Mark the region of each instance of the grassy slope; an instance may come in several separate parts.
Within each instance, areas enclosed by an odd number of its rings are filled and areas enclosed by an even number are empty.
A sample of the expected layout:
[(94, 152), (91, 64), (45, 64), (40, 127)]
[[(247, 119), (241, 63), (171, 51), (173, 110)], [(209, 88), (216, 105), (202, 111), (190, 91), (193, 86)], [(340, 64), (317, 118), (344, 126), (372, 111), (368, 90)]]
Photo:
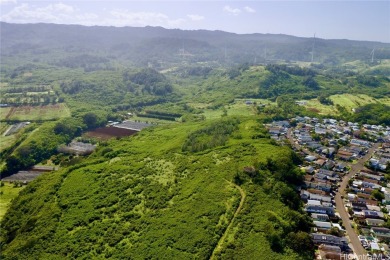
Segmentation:
[(15, 135), (5, 136), (1, 135), (0, 138), (0, 152), (1, 152), (5, 149), (9, 147), (13, 144), (14, 144), (17, 139), (17, 136)]
[(2, 219), (9, 207), (12, 199), (14, 199), (24, 187), (13, 187), (13, 184), (6, 182), (3, 184), (5, 185), (0, 187), (0, 193), (1, 191), (0, 200), (0, 222)]
[(376, 99), (367, 95), (363, 94), (340, 94), (336, 95), (333, 95), (329, 97), (333, 101), (334, 105), (324, 105), (320, 103), (317, 99), (312, 99), (307, 101), (306, 107), (309, 109), (313, 109), (318, 110), (320, 114), (337, 114), (338, 112), (335, 106), (339, 105), (346, 108), (347, 110), (352, 112), (352, 109), (372, 103), (390, 104), (390, 99), (386, 98)]
[[(2, 224), (11, 229), (16, 227), (16, 237), (5, 246), (2, 254), (6, 258), (17, 255), (44, 258), (75, 257), (98, 258), (104, 257), (144, 259), (145, 258), (173, 259), (204, 258), (209, 257), (237, 207), (240, 199), (240, 192), (229, 183), (236, 171), (258, 159), (263, 160), (270, 155), (276, 157), (289, 153), (287, 149), (270, 145), (268, 139), (251, 140), (251, 136), (257, 132), (258, 124), (255, 120), (247, 120), (240, 125), (241, 139), (231, 139), (225, 146), (196, 154), (182, 154), (181, 146), (189, 132), (201, 127), (197, 124), (170, 125), (144, 131), (135, 137), (112, 142), (113, 151), (106, 153), (105, 157), (98, 156), (101, 150), (76, 169), (43, 175), (25, 189), (15, 202), (5, 220)], [(280, 201), (265, 193), (260, 186), (248, 183), (243, 186), (249, 197), (238, 217), (246, 222), (234, 221), (232, 230), (236, 235), (229, 234), (231, 242), (241, 246), (237, 250), (237, 257), (241, 259), (265, 258), (270, 259), (297, 259), (298, 256), (288, 250), (283, 253), (272, 252), (266, 239), (263, 227), (267, 221), (267, 211), (273, 211), (282, 216), (287, 209)], [(231, 253), (225, 243), (219, 257), (230, 258)], [(248, 223), (256, 228), (251, 231), (247, 230)], [(18, 220), (14, 219), (25, 211)]]

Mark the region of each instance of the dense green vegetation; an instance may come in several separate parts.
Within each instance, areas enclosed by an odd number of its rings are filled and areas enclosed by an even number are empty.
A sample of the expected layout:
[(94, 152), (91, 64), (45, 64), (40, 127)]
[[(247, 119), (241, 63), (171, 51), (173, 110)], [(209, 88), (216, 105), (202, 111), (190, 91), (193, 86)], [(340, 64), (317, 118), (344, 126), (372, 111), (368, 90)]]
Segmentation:
[[(310, 225), (304, 214), (298, 211), (300, 199), (290, 185), (300, 180), (300, 171), (294, 168), (292, 154), (287, 147), (273, 146), (268, 138), (252, 139), (263, 126), (252, 119), (246, 119), (239, 123), (233, 118), (214, 123), (192, 123), (162, 127), (144, 131), (135, 137), (109, 143), (110, 151), (103, 147), (79, 164), (55, 173), (45, 174), (26, 187), (12, 205), (2, 224), (2, 254), (5, 259), (14, 257), (51, 258), (65, 257), (72, 258), (108, 257), (119, 258), (171, 257), (176, 258), (208, 258), (231, 219), (240, 199), (240, 194), (234, 186), (235, 175), (240, 174), (240, 185), (247, 195), (244, 206), (234, 223), (235, 234), (217, 255), (229, 259), (233, 254), (242, 255), (249, 251), (255, 256), (267, 256), (271, 258), (295, 259), (299, 258), (310, 259), (312, 247), (302, 249), (285, 238), (300, 230), (305, 232)], [(234, 124), (237, 134), (230, 137), (216, 149), (211, 149), (189, 155), (181, 152), (182, 146), (191, 135), (208, 131), (218, 131), (218, 125), (225, 125), (229, 122)], [(256, 165), (260, 170), (250, 174), (244, 172), (244, 166)]]
[(11, 204), (11, 202), (14, 198), (18, 196), (18, 193), (25, 187), (21, 185), (16, 184), (18, 183), (13, 184), (4, 182), (0, 182), (0, 194), (1, 198), (0, 205), (0, 222), (3, 217), (7, 211), (7, 210)]
[(354, 121), (362, 123), (371, 124), (379, 124), (390, 125), (390, 106), (382, 104), (368, 104), (366, 105), (358, 108), (356, 112), (352, 117)]
[[(2, 23), (0, 103), (10, 105), (1, 107), (2, 134), (14, 121), (27, 120), (34, 122), (19, 133), (0, 139), (8, 144), (1, 152), (2, 174), (11, 174), (47, 160), (62, 167), (59, 172), (44, 174), (27, 186), (14, 201), (1, 223), (1, 259), (60, 259), (65, 258), (172, 259), (313, 259), (313, 245), (308, 234), (311, 224), (307, 215), (302, 212), (300, 199), (295, 189), (302, 181), (302, 172), (295, 167), (302, 162), (289, 147), (275, 145), (262, 123), (298, 116), (329, 116), (362, 123), (389, 124), (390, 68), (390, 45), (376, 43), (376, 61), (370, 62), (366, 55), (372, 51), (372, 43), (331, 40), (318, 39), (317, 61), (309, 63), (312, 40), (281, 35), (237, 35), (220, 32), (167, 30), (160, 28), (88, 28), (80, 26), (41, 25), (14, 25)], [(105, 125), (109, 120), (119, 121), (126, 119), (154, 122), (161, 125), (142, 131), (133, 137), (103, 141), (94, 140), (98, 145), (97, 150), (86, 157), (58, 154), (58, 146), (67, 144), (87, 131)], [(309, 100), (306, 106), (296, 105), (297, 100)], [(266, 46), (269, 57), (258, 57)]]

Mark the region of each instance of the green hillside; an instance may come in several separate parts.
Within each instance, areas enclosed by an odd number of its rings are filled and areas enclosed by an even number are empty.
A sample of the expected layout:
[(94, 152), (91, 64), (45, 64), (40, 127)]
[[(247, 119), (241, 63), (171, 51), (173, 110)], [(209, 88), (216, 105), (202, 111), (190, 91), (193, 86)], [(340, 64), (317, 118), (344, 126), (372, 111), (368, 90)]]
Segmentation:
[[(301, 238), (295, 235), (300, 230), (305, 231), (310, 226), (305, 216), (297, 211), (301, 201), (290, 185), (300, 181), (300, 172), (293, 167), (293, 157), (289, 148), (272, 145), (269, 138), (258, 138), (266, 131), (254, 118), (240, 119), (227, 118), (208, 122), (164, 126), (143, 131), (135, 137), (112, 141), (78, 164), (58, 172), (45, 174), (27, 186), (13, 203), (2, 223), (2, 259), (110, 258), (121, 259), (165, 259), (214, 258), (230, 259), (234, 257), (242, 259), (311, 259), (312, 250), (309, 243), (306, 248), (298, 248), (292, 243)], [(207, 147), (200, 145), (205, 141), (201, 133), (220, 136), (220, 129), (214, 125), (232, 129), (224, 134), (226, 138)], [(184, 148), (183, 143), (199, 145), (200, 150), (194, 153)], [(260, 168), (258, 172), (244, 171), (244, 167), (255, 165)]]
[[(2, 215), (0, 245), (1, 259), (313, 259), (313, 247), (307, 231), (312, 227), (309, 218), (302, 212), (300, 199), (294, 187), (301, 182), (301, 172), (294, 166), (302, 163), (288, 146), (276, 145), (264, 128), (263, 123), (300, 116), (329, 117), (362, 123), (390, 125), (390, 44), (376, 43), (375, 59), (370, 60), (373, 42), (316, 39), (316, 59), (310, 63), (313, 39), (282, 35), (262, 34), (239, 35), (217, 31), (182, 31), (154, 27), (138, 28), (93, 27), (46, 24), (10, 24), (1, 22), (0, 143), (0, 175), (4, 177), (38, 164), (61, 167), (58, 172), (43, 174), (20, 191), (16, 189), (6, 195), (7, 202), (1, 205)], [(154, 125), (133, 136), (123, 138), (118, 134), (103, 138), (93, 131), (125, 120), (146, 122)], [(88, 156), (63, 154), (61, 148), (73, 140), (97, 144), (97, 150)], [(32, 123), (5, 137), (7, 129), (23, 120)], [(267, 48), (267, 57), (258, 56)]]

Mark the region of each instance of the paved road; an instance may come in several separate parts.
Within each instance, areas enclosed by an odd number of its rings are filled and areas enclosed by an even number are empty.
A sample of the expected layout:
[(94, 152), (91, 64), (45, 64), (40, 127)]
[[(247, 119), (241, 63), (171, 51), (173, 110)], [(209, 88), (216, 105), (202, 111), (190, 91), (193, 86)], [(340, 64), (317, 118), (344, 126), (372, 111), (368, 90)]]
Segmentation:
[(355, 231), (351, 226), (347, 211), (346, 211), (343, 200), (340, 195), (345, 195), (345, 190), (348, 183), (349, 179), (364, 168), (364, 163), (371, 158), (371, 156), (375, 149), (379, 147), (379, 144), (374, 144), (373, 148), (370, 148), (368, 152), (364, 157), (360, 158), (356, 164), (350, 165), (351, 169), (349, 173), (345, 176), (340, 184), (339, 190), (336, 193), (335, 198), (336, 208), (339, 213), (345, 227), (348, 236), (352, 245), (354, 251), (359, 260), (363, 255), (366, 255), (366, 250), (362, 246)]
[[(378, 143), (370, 148), (368, 152), (364, 157), (360, 158), (356, 164), (350, 165), (351, 168), (350, 171), (343, 179), (340, 183), (339, 191), (335, 195), (335, 202), (337, 211), (338, 211), (343, 222), (346, 230), (346, 234), (349, 238), (353, 248), (354, 253), (359, 257), (362, 258), (363, 255), (366, 255), (366, 251), (361, 244), (355, 231), (351, 226), (351, 221), (350, 221), (341, 195), (345, 195), (345, 190), (348, 183), (349, 179), (364, 168), (364, 163), (370, 159), (372, 154), (376, 148), (378, 148), (380, 144)], [(291, 128), (287, 131), (287, 136), (292, 146), (296, 148), (297, 150), (301, 149), (300, 145), (295, 143), (291, 133)], [(311, 155), (316, 155), (311, 153), (305, 148), (304, 153)]]

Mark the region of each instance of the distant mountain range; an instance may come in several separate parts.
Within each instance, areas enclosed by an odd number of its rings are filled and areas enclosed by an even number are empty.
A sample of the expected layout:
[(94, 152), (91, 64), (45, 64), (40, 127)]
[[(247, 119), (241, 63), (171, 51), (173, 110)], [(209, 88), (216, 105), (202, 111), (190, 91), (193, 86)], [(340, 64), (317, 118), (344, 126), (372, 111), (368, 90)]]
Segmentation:
[(47, 62), (60, 65), (64, 59), (71, 57), (77, 59), (81, 55), (89, 55), (89, 58), (100, 63), (108, 63), (113, 61), (140, 66), (152, 65), (157, 66), (179, 62), (207, 62), (213, 64), (226, 64), (231, 65), (243, 63), (264, 63), (278, 60), (291, 61), (312, 61), (332, 65), (355, 60), (370, 61), (372, 57), (372, 52), (375, 48), (374, 60), (390, 59), (390, 44), (377, 42), (344, 40), (328, 40), (317, 38), (307, 38), (278, 34), (237, 34), (220, 31), (167, 29), (160, 27), (112, 27), (47, 24), (12, 24), (0, 22), (1, 30), (1, 57), (6, 61), (21, 56), (31, 55), (31, 61), (40, 62)]

